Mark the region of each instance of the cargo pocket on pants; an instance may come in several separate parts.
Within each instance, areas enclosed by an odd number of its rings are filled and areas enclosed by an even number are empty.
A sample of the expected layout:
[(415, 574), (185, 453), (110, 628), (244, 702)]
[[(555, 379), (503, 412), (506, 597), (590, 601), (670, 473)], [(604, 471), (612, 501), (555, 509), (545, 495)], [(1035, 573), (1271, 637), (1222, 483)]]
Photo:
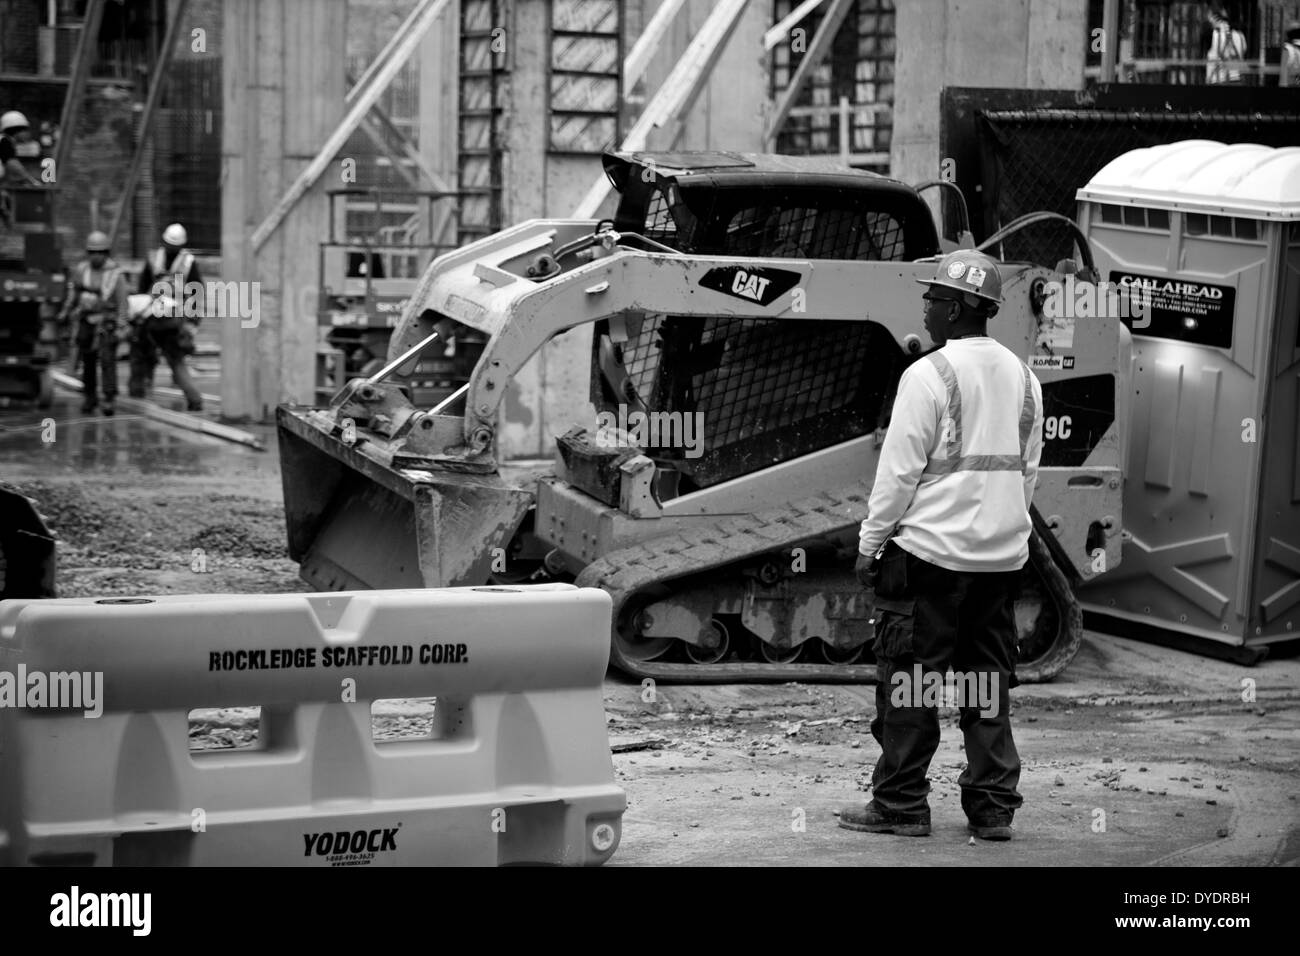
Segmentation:
[(878, 661), (893, 661), (909, 659), (913, 654), (914, 646), (915, 600), (894, 600), (877, 597), (875, 605), (875, 634), (872, 646), (872, 652)]

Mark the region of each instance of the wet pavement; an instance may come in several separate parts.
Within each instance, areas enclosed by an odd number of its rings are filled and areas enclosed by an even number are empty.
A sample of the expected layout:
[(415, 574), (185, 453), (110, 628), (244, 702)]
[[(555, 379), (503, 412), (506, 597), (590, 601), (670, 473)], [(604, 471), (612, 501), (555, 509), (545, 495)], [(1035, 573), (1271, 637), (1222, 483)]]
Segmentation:
[[(0, 406), (0, 478), (48, 477), (73, 473), (112, 473), (115, 477), (161, 475), (202, 476), (216, 472), (246, 474), (274, 480), (278, 478), (278, 457), (273, 426), (240, 426), (265, 440), (268, 451), (261, 452), (196, 432), (186, 431), (136, 415), (120, 413), (112, 417), (81, 412), (81, 396), (58, 388), (53, 408), (41, 410), (31, 405)], [(183, 402), (163, 399), (159, 404), (181, 410)]]

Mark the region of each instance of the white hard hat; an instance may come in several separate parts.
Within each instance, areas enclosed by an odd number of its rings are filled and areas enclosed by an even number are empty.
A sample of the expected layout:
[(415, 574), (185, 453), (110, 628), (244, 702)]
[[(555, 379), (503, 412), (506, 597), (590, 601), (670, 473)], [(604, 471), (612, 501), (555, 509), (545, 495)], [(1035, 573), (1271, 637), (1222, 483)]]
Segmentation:
[(164, 231), (162, 235), (163, 242), (169, 245), (176, 246), (185, 246), (188, 240), (187, 233), (184, 227), (178, 223), (171, 223)]
[(0, 118), (0, 132), (8, 132), (13, 129), (26, 128), (31, 127), (25, 115), (18, 111), (7, 111)]

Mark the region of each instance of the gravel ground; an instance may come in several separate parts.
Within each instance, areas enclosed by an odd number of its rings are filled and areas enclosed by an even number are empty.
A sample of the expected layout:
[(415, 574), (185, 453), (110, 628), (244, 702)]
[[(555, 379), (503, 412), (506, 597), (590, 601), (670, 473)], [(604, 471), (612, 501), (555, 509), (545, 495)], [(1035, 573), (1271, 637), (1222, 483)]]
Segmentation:
[(203, 493), (192, 488), (192, 481), (161, 480), (140, 484), (133, 482), (74, 482), (63, 480), (20, 480), (12, 483), (17, 490), (36, 500), (46, 522), (59, 539), (56, 587), (60, 597), (196, 593), (278, 593), (306, 590), (297, 575), (297, 564), (287, 559), (283, 515), (279, 502), (251, 495)]

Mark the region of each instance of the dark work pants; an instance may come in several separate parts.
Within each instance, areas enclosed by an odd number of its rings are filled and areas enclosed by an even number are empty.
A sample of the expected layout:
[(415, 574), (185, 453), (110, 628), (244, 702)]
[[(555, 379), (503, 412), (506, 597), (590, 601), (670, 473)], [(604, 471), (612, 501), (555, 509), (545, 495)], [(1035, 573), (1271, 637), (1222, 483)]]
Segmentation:
[(131, 345), (130, 364), (129, 394), (135, 397), (147, 398), (153, 385), (154, 371), (159, 361), (159, 353), (166, 361), (171, 371), (174, 384), (184, 393), (189, 409), (201, 407), (202, 397), (188, 370), (185, 353), (180, 348), (177, 332), (173, 331), (142, 332)]
[(93, 325), (82, 319), (78, 332), (78, 349), (82, 366), (83, 394), (83, 404), (94, 407), (98, 402), (100, 386), (99, 373), (103, 374), (102, 390), (104, 399), (113, 400), (118, 393), (116, 354), (116, 322), (110, 318), (102, 318), (99, 324)]
[[(992, 816), (1009, 818), (1023, 801), (1017, 790), (1020, 762), (1010, 726), (1009, 695), (1016, 654), (1014, 607), (1020, 572), (978, 573), (952, 571), (924, 562), (890, 542), (881, 563), (886, 569), (877, 593), (875, 653), (880, 671), (876, 692), (877, 713), (870, 730), (883, 750), (873, 774), (873, 797), (881, 806), (897, 812), (916, 813), (928, 810), (928, 767), (941, 739), (938, 709), (933, 706), (914, 706), (910, 693), (903, 706), (895, 706), (896, 689), (914, 684), (915, 664), (942, 677), (949, 667), (966, 674), (985, 674), (997, 715), (982, 717), (978, 699), (961, 701), (960, 726), (965, 740), (966, 767), (959, 779), (962, 806), (968, 817), (982, 819)], [(890, 567), (905, 571), (906, 585), (899, 586), (899, 576), (888, 573)], [(894, 682), (900, 672), (908, 676), (908, 684)]]
[(132, 338), (129, 356), (129, 369), (128, 392), (132, 397), (146, 398), (152, 388), (154, 370), (158, 362), (158, 350), (149, 334), (141, 329)]

